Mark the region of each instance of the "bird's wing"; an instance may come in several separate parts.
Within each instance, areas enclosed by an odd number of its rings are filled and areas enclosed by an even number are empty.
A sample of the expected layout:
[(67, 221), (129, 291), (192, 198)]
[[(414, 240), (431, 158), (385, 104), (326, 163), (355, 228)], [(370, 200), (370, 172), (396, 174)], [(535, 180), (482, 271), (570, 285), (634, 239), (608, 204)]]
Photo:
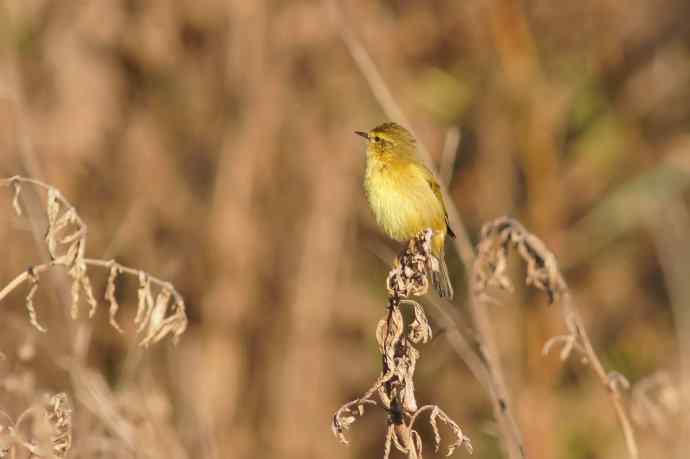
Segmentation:
[(445, 220), (448, 233), (454, 240), (456, 236), (449, 224), (448, 218), (448, 214), (440, 187), (436, 178), (428, 168), (422, 164), (419, 165), (422, 171), (429, 186), (438, 200), (441, 204), (444, 212)]

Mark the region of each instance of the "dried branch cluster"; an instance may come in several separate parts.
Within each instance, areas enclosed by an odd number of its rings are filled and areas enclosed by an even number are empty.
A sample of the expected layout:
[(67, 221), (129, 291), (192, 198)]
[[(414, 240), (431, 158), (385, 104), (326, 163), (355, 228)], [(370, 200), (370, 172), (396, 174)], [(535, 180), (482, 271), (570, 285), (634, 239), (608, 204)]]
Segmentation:
[(578, 353), (583, 363), (588, 364), (606, 388), (624, 434), (628, 453), (631, 458), (639, 457), (637, 445), (631, 423), (621, 400), (621, 388), (626, 389), (630, 387), (628, 382), (619, 372), (606, 372), (592, 345), (579, 313), (573, 301), (566, 283), (560, 271), (555, 257), (540, 239), (530, 233), (517, 221), (506, 217), (502, 217), (486, 224), (482, 229), (473, 271), (474, 275), (472, 289), (475, 301), (487, 304), (494, 301), (488, 293), (488, 288), (495, 287), (511, 291), (512, 287), (506, 272), (507, 258), (511, 249), (515, 250), (527, 265), (526, 283), (546, 292), (551, 303), (559, 302), (568, 334), (554, 337), (546, 342), (543, 349), (545, 356), (557, 345), (562, 345), (560, 356), (565, 361), (574, 351)]
[(28, 451), (31, 456), (61, 459), (66, 457), (72, 445), (72, 410), (70, 401), (66, 393), (59, 393), (51, 396), (45, 396), (42, 401), (25, 410), (15, 421), (5, 412), (0, 411), (0, 458), (11, 457), (17, 457), (17, 449)]
[(109, 305), (110, 324), (118, 331), (123, 332), (116, 319), (119, 306), (116, 297), (116, 279), (121, 274), (133, 275), (138, 279), (138, 307), (135, 319), (138, 334), (142, 336), (139, 344), (146, 346), (159, 341), (169, 335), (177, 338), (186, 330), (187, 320), (183, 298), (170, 283), (161, 280), (143, 271), (130, 268), (122, 265), (113, 260), (90, 259), (85, 257), (87, 234), (87, 227), (74, 208), (56, 188), (39, 181), (17, 176), (0, 181), (0, 186), (10, 186), (13, 191), (13, 207), (18, 215), (22, 215), (22, 207), (20, 201), (23, 186), (30, 185), (46, 191), (47, 197), (46, 207), (47, 225), (45, 240), (51, 262), (33, 266), (16, 277), (0, 291), (0, 301), (26, 281), (30, 286), (26, 299), (26, 306), (31, 324), (43, 333), (47, 329), (39, 322), (34, 301), (35, 295), (40, 283), (40, 274), (55, 267), (64, 267), (72, 280), (71, 293), (72, 301), (70, 309), (71, 315), (75, 320), (78, 316), (82, 294), (89, 306), (89, 318), (94, 317), (99, 303), (94, 295), (87, 267), (100, 267), (110, 270), (104, 297)]
[[(460, 427), (437, 406), (429, 405), (418, 407), (414, 389), (414, 371), (421, 353), (413, 346), (428, 342), (433, 334), (422, 306), (410, 298), (426, 294), (429, 289), (429, 273), (433, 270), (438, 270), (438, 262), (431, 253), (431, 230), (425, 230), (412, 239), (396, 260), (387, 280), (389, 297), (386, 314), (378, 323), (376, 336), (382, 358), (382, 371), (375, 383), (363, 396), (344, 405), (334, 414), (332, 425), (333, 434), (344, 443), (348, 443), (344, 434), (359, 416), (363, 415), (367, 405), (381, 405), (387, 412), (388, 427), (384, 449), (384, 459), (388, 457), (393, 446), (411, 458), (422, 458), (422, 440), (414, 425), (418, 416), (424, 412), (430, 412), (430, 423), (434, 433), (435, 450), (439, 450), (441, 438), (437, 421), (444, 422), (456, 437), (446, 454), (451, 455), (457, 447), (464, 446), (471, 454), (472, 448), (469, 438), (465, 436)], [(405, 304), (411, 306), (414, 319), (406, 325), (400, 307)]]
[(478, 253), (474, 263), (474, 272), (473, 287), (474, 297), (483, 302), (491, 300), (487, 293), (489, 287), (498, 287), (512, 292), (512, 285), (506, 273), (507, 259), (511, 248), (515, 250), (525, 262), (527, 266), (526, 283), (546, 292), (551, 303), (559, 299), (567, 291), (567, 286), (561, 274), (555, 257), (538, 238), (530, 233), (517, 221), (506, 217), (502, 217), (484, 225), (481, 232), (481, 238), (477, 247)]

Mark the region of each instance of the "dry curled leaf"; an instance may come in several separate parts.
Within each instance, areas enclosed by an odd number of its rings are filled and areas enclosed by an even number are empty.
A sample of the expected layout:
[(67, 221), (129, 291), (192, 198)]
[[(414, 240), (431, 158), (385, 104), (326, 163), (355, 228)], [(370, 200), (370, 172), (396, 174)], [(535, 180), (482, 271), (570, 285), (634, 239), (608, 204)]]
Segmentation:
[(39, 284), (39, 277), (32, 268), (27, 271), (30, 283), (30, 288), (27, 294), (26, 299), (26, 306), (29, 316), (29, 320), (32, 326), (41, 332), (45, 333), (48, 330), (38, 322), (36, 310), (34, 302), (34, 297), (38, 288)]
[(13, 195), (12, 204), (17, 216), (22, 216), (22, 211), (21, 206), (19, 201), (21, 189), (21, 183), (17, 180), (12, 180)]
[[(78, 319), (79, 309), (80, 293), (84, 286), (84, 277), (86, 277), (86, 265), (83, 260), (77, 260), (72, 266), (69, 271), (69, 274), (72, 279), (71, 293), (72, 301), (70, 310), (72, 319)], [(91, 292), (91, 298), (93, 298), (93, 294)], [(77, 247), (77, 253), (80, 251)]]
[(65, 458), (71, 447), (72, 443), (72, 411), (71, 404), (68, 397), (65, 393), (60, 393), (50, 397), (46, 410), (46, 416), (52, 428), (51, 440), (53, 452), (56, 458)]
[(143, 340), (147, 342), (152, 340), (153, 338), (158, 332), (164, 321), (171, 296), (171, 292), (165, 288), (156, 297), (155, 303), (149, 315), (144, 319), (140, 325), (140, 329), (147, 328), (147, 333)]
[(109, 321), (112, 327), (119, 332), (123, 333), (122, 329), (116, 321), (116, 316), (119, 309), (119, 304), (116, 298), (116, 280), (120, 271), (118, 265), (111, 261), (110, 264), (109, 272), (104, 299), (109, 302)]
[(80, 278), (80, 283), (82, 288), (85, 293), (86, 298), (88, 303), (90, 307), (89, 312), (89, 318), (93, 318), (96, 312), (98, 307), (98, 303), (94, 296), (89, 277), (85, 275)]
[(145, 338), (140, 341), (141, 346), (146, 347), (160, 341), (171, 334), (175, 343), (181, 334), (185, 332), (188, 322), (185, 310), (185, 306), (181, 299), (178, 297), (173, 306), (173, 313), (160, 322), (157, 318), (154, 325), (150, 325), (149, 330)]
[(431, 327), (425, 314), (424, 310), (420, 304), (411, 300), (405, 300), (405, 303), (413, 306), (414, 320), (409, 326), (410, 330), (408, 336), (411, 341), (416, 344), (420, 343), (425, 344), (430, 341), (433, 335)]
[(535, 286), (548, 294), (550, 302), (556, 301), (567, 289), (566, 284), (560, 273), (555, 257), (538, 238), (530, 233), (518, 221), (504, 217), (495, 220), (483, 226), (477, 254), (474, 265), (473, 293), (479, 298), (486, 294), (486, 290), (490, 287), (498, 287), (507, 290), (511, 290), (511, 283), (506, 274), (507, 260), (510, 251), (513, 247), (527, 265), (526, 284)]
[(137, 292), (138, 298), (138, 305), (134, 323), (138, 325), (137, 333), (141, 332), (145, 326), (151, 313), (153, 306), (153, 299), (151, 291), (149, 275), (143, 271), (139, 271), (138, 277), (139, 285)]

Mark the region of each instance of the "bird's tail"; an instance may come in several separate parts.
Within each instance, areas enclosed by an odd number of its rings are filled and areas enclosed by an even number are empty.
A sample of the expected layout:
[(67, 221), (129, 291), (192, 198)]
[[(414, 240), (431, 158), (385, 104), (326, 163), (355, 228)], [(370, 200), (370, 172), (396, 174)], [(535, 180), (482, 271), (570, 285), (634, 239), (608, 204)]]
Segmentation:
[(440, 271), (432, 271), (431, 275), (432, 279), (432, 283), (435, 289), (442, 298), (453, 299), (454, 293), (449, 276), (447, 266), (442, 252), (438, 258)]

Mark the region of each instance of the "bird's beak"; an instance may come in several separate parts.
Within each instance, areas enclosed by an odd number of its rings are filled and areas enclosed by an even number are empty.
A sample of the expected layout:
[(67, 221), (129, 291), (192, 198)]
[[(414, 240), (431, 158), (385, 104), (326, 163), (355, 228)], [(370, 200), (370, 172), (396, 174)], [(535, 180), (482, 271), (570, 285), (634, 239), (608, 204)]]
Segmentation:
[(355, 131), (354, 133), (368, 140), (368, 133), (360, 131)]

